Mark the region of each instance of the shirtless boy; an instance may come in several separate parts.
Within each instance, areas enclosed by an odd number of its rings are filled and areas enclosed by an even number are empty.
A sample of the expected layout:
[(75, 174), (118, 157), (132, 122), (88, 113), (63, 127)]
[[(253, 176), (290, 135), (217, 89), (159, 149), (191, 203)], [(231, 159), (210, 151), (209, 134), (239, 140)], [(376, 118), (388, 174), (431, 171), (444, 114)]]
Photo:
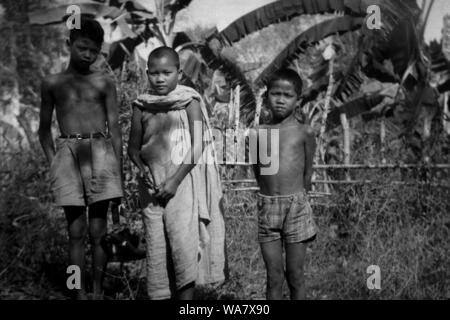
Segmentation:
[[(90, 70), (90, 66), (94, 63), (101, 49), (104, 33), (99, 23), (94, 20), (81, 18), (80, 29), (71, 29), (68, 43), (70, 50), (70, 60), (68, 68), (61, 73), (48, 76), (43, 80), (41, 88), (41, 103), (39, 136), (42, 147), (50, 165), (50, 174), (51, 184), (57, 205), (63, 207), (68, 224), (70, 265), (77, 265), (81, 271), (81, 289), (76, 291), (76, 299), (86, 299), (85, 276), (85, 241), (88, 231), (92, 245), (93, 255), (93, 288), (94, 298), (101, 298), (103, 273), (106, 266), (106, 256), (100, 244), (101, 237), (106, 233), (107, 221), (107, 212), (110, 200), (118, 203), (123, 194), (120, 164), (122, 145), (121, 135), (119, 127), (115, 85), (112, 80)], [(52, 113), (54, 109), (61, 134), (54, 144), (51, 132)], [(87, 224), (86, 207), (89, 213), (89, 224)]]
[[(251, 133), (258, 139), (258, 145), (261, 145), (261, 139), (272, 136), (273, 130), (278, 130), (280, 140), (274, 145), (279, 145), (279, 171), (273, 174), (264, 174), (263, 165), (258, 161), (254, 168), (260, 191), (258, 195), (258, 236), (267, 273), (267, 287), (266, 298), (272, 300), (282, 299), (282, 288), (284, 280), (285, 270), (291, 299), (305, 299), (304, 273), (303, 269), (307, 244), (315, 238), (316, 230), (311, 208), (308, 202), (307, 193), (311, 188), (312, 166), (315, 147), (315, 138), (312, 128), (299, 122), (295, 115), (295, 108), (300, 96), (302, 88), (302, 80), (297, 73), (288, 69), (277, 71), (268, 84), (267, 93), (268, 106), (272, 113), (272, 123), (268, 125), (262, 125)], [(283, 258), (283, 247), (285, 251), (285, 268)], [(266, 130), (267, 134), (261, 135), (262, 130)], [(268, 140), (267, 145), (271, 146), (273, 142)]]

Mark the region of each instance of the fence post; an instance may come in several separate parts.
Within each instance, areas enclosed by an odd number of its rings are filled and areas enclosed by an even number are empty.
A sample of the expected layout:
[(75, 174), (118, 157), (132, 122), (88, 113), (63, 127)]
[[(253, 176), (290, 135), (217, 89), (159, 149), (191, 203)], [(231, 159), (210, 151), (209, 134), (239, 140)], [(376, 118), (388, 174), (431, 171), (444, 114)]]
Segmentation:
[(386, 132), (385, 119), (383, 118), (381, 118), (380, 127), (380, 133), (381, 157), (382, 158), (381, 161), (382, 164), (386, 164), (385, 151), (385, 142)]
[(234, 118), (234, 148), (235, 152), (234, 155), (234, 159), (237, 163), (238, 161), (239, 148), (238, 141), (238, 137), (237, 139), (239, 132), (240, 125), (239, 127), (240, 113), (240, 85), (237, 85), (235, 94), (234, 95), (234, 113), (235, 111)]
[[(345, 113), (346, 112), (341, 112), (340, 115), (341, 124), (343, 129), (344, 143), (344, 164), (346, 165), (350, 165), (351, 151), (351, 147), (349, 122)], [(345, 173), (347, 181), (351, 181), (350, 172), (347, 170), (345, 170)]]

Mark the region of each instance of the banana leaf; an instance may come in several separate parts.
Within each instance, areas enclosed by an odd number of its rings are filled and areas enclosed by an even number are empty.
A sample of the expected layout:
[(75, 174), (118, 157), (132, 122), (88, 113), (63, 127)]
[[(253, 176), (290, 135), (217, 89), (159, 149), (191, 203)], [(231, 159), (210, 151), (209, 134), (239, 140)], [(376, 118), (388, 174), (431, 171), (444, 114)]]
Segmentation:
[(123, 61), (124, 61), (128, 54), (133, 52), (138, 45), (144, 41), (141, 37), (136, 37), (134, 38), (127, 38), (118, 42), (111, 44), (110, 50), (110, 54), (108, 58), (108, 62), (111, 68), (114, 70), (122, 66)]
[(261, 7), (247, 14), (240, 18), (215, 36), (225, 43), (231, 44), (252, 33), (262, 29), (272, 24), (290, 20), (294, 17), (309, 14), (318, 14), (339, 12), (343, 12), (347, 15), (358, 17), (365, 17), (367, 14), (367, 8), (371, 5), (377, 5), (381, 8), (383, 17), (383, 27), (388, 29), (393, 26), (398, 18), (407, 15), (408, 8), (418, 9), (418, 6), (411, 1), (399, 0), (395, 1), (385, 0), (280, 0)]
[(363, 22), (363, 18), (354, 18), (349, 16), (345, 16), (325, 21), (310, 28), (294, 39), (264, 70), (255, 81), (258, 86), (266, 82), (274, 72), (282, 67), (287, 65), (301, 52), (308, 46), (313, 44), (331, 35), (347, 32), (360, 28)]
[(338, 108), (335, 108), (329, 113), (327, 118), (326, 129), (329, 130), (333, 129), (340, 125), (340, 114), (345, 113), (348, 119), (352, 118), (361, 114), (368, 112), (382, 102), (384, 98), (384, 96), (380, 94), (373, 94), (373, 95), (361, 97), (348, 102)]

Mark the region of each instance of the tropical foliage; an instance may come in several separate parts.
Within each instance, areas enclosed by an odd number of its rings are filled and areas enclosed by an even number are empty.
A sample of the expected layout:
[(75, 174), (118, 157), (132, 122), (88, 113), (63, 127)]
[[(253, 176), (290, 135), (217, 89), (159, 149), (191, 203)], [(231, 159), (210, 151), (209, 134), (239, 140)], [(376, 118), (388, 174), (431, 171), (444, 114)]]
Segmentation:
[[(47, 166), (36, 137), (40, 80), (47, 74), (60, 71), (67, 60), (65, 17), (68, 4), (80, 4), (83, 13), (96, 17), (104, 26), (110, 45), (105, 48), (105, 58), (97, 65), (116, 76), (120, 99), (120, 122), (125, 143), (129, 135), (131, 100), (146, 87), (136, 50), (139, 45), (168, 44), (178, 49), (185, 73), (183, 81), (203, 92), (210, 104), (214, 126), (224, 130), (230, 125), (229, 99), (239, 90), (240, 112), (241, 126), (253, 125), (256, 106), (262, 106), (262, 122), (271, 117), (264, 107), (262, 88), (274, 70), (286, 66), (296, 69), (305, 81), (301, 114), (323, 133), (321, 158), (328, 164), (340, 164), (346, 159), (343, 114), (347, 117), (347, 132), (351, 138), (351, 160), (356, 163), (417, 162), (426, 155), (438, 163), (449, 163), (448, 135), (443, 134), (440, 108), (436, 107), (437, 97), (441, 104), (449, 90), (449, 73), (448, 46), (445, 41), (424, 46), (422, 42), (422, 21), (427, 8), (419, 11), (415, 1), (309, 0), (281, 0), (244, 15), (223, 30), (178, 30), (174, 29), (178, 14), (190, 1), (157, 1), (158, 7), (145, 0), (121, 1), (54, 0), (48, 1), (5, 0), (0, 8), (0, 129), (1, 139), (0, 154), (3, 166), (0, 171), (0, 231), (0, 298), (65, 299), (66, 229), (62, 211), (52, 204)], [(330, 197), (314, 199), (313, 204), (321, 235), (311, 249), (313, 253), (307, 267), (308, 297), (318, 299), (369, 298), (449, 298), (449, 261), (448, 188), (433, 185), (447, 183), (449, 174), (442, 170), (433, 171), (426, 168), (409, 171), (398, 169), (350, 172), (354, 179), (371, 180), (371, 184), (338, 185)], [(260, 299), (264, 290), (264, 267), (256, 239), (255, 194), (235, 191), (226, 180), (253, 178), (245, 167), (221, 167), (225, 193), (224, 201), (230, 271), (230, 279), (225, 285), (199, 297), (218, 299)], [(108, 266), (106, 294), (118, 299), (146, 299), (142, 264), (130, 263), (121, 268), (113, 263)], [(142, 231), (133, 167), (125, 155), (124, 164), (127, 214), (122, 217), (137, 233)], [(378, 263), (386, 276), (382, 292), (369, 292), (360, 277), (367, 265)], [(366, 8), (371, 3), (381, 7), (383, 25), (381, 30), (369, 30), (366, 26)], [(325, 170), (330, 180), (345, 180), (349, 175), (339, 170)]]

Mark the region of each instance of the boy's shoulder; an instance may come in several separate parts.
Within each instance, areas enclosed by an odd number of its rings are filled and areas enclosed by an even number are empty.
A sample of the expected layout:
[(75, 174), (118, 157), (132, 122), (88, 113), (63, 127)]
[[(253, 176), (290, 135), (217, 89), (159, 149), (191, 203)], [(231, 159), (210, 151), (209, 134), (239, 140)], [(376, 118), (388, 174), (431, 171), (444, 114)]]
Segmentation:
[[(45, 85), (50, 86), (60, 84), (68, 81), (72, 81), (74, 79), (74, 75), (68, 72), (64, 71), (61, 72), (47, 75), (42, 81), (42, 84)], [(113, 77), (107, 74), (106, 74), (99, 72), (93, 72), (89, 77), (97, 82), (99, 82), (108, 85), (114, 85), (115, 81)]]
[(298, 128), (304, 135), (308, 137), (316, 135), (315, 134), (314, 129), (308, 124), (300, 123), (298, 123)]
[(296, 121), (294, 122), (293, 122), (289, 125), (287, 125), (287, 130), (289, 131), (285, 133), (285, 138), (289, 140), (297, 140), (300, 142), (304, 142), (305, 140), (314, 139), (315, 137), (315, 133), (313, 128), (308, 124), (302, 123)]
[(42, 87), (45, 88), (50, 89), (56, 85), (60, 83), (64, 80), (64, 76), (65, 77), (63, 72), (59, 72), (61, 73), (51, 74), (50, 74), (44, 77), (42, 81)]

